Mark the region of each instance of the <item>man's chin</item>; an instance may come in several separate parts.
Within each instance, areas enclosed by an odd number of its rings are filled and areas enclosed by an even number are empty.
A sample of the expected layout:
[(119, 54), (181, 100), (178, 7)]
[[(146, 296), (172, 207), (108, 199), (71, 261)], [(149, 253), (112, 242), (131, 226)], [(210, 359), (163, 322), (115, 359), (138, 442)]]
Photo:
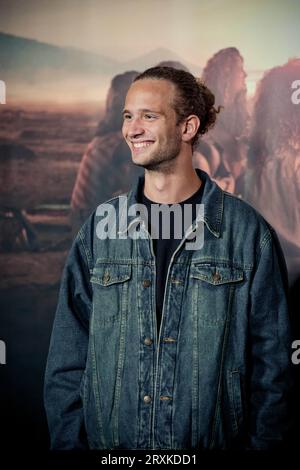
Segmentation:
[(136, 166), (146, 169), (150, 169), (153, 165), (153, 163), (138, 161), (132, 160), (132, 163)]
[(136, 161), (132, 160), (133, 164), (146, 170), (151, 171), (160, 171), (162, 167), (162, 162), (148, 161)]
[(143, 155), (133, 155), (132, 153), (132, 160), (133, 164), (134, 164), (141, 167), (145, 168), (146, 167), (150, 164), (151, 165), (154, 163), (152, 159), (152, 162), (151, 159), (147, 158), (141, 156)]

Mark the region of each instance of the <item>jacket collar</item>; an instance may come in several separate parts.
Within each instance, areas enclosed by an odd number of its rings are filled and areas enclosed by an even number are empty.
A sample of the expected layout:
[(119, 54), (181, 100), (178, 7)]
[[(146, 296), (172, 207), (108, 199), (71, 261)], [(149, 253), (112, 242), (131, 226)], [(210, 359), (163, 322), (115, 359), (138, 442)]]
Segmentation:
[[(224, 193), (222, 189), (211, 179), (207, 173), (199, 169), (195, 169), (200, 179), (205, 181), (204, 191), (202, 197), (202, 204), (204, 204), (204, 222), (209, 230), (215, 237), (219, 238), (221, 234), (221, 229), (223, 213)], [(127, 197), (127, 201), (128, 207), (140, 203), (139, 195), (143, 189), (144, 185), (144, 175), (137, 179)], [(126, 231), (128, 230), (130, 225), (142, 218), (128, 215)], [(194, 220), (193, 227), (195, 224)]]

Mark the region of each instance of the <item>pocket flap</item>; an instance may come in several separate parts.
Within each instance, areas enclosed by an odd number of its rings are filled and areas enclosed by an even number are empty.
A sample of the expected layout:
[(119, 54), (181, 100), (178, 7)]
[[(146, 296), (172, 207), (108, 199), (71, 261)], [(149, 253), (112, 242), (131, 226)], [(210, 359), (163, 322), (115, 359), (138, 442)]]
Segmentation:
[(104, 263), (106, 262), (100, 263), (98, 262), (95, 266), (93, 270), (91, 278), (91, 282), (94, 282), (106, 286), (127, 281), (131, 278), (131, 264)]
[(197, 264), (191, 267), (191, 275), (192, 277), (209, 283), (214, 285), (218, 285), (227, 283), (238, 282), (243, 280), (244, 276), (243, 270), (232, 266), (226, 265), (210, 264), (204, 263), (206, 264)]

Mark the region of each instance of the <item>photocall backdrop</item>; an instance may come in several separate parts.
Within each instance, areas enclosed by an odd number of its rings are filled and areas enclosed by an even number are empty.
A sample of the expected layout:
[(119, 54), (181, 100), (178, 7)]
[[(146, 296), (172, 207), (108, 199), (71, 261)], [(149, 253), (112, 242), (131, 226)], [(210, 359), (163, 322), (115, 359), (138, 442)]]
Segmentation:
[[(121, 112), (128, 87), (137, 74), (149, 67), (160, 64), (183, 68), (203, 79), (216, 96), (216, 104), (224, 107), (213, 130), (201, 139), (193, 155), (193, 164), (209, 173), (224, 189), (242, 198), (258, 209), (277, 231), (287, 260), (293, 318), (299, 323), (300, 226), (300, 7), (297, 1), (205, 1), (107, 0), (1, 1), (0, 6), (0, 262), (1, 266), (0, 371), (1, 445), (21, 445), (47, 450), (49, 442), (42, 397), (44, 371), (62, 270), (73, 237), (90, 212), (107, 199), (128, 190), (134, 179), (143, 172), (131, 163), (130, 153), (121, 135)], [(295, 399), (295, 415), (300, 413)]]

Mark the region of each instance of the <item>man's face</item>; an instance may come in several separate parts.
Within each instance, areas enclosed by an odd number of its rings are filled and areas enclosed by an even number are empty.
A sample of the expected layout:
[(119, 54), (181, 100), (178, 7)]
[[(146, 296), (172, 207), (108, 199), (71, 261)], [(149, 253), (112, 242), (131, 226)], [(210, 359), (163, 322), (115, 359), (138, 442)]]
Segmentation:
[(175, 85), (166, 80), (146, 79), (135, 81), (131, 86), (127, 94), (123, 114), (123, 123), (122, 132), (125, 139), (131, 150), (133, 163), (149, 170), (159, 171), (170, 167), (170, 163), (177, 157), (181, 149), (182, 143), (180, 126), (176, 124), (176, 113), (172, 105), (175, 95)]

